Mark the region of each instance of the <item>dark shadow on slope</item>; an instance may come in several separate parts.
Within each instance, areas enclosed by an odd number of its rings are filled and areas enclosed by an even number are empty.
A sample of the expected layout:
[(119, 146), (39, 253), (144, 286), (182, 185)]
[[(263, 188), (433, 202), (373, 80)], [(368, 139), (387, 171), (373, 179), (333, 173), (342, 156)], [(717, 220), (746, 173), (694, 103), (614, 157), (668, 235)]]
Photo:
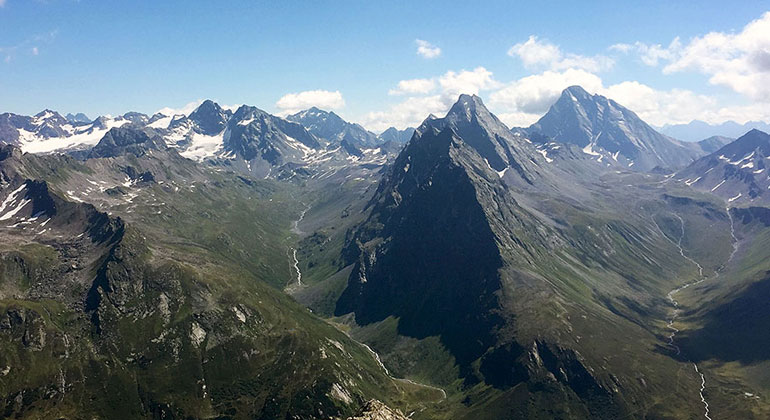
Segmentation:
[[(363, 325), (382, 320), (392, 315), (400, 318), (398, 329), (400, 334), (418, 338), (438, 335), (467, 373), (471, 362), (479, 357), (495, 342), (494, 331), (503, 322), (499, 313), (497, 291), (501, 288), (499, 270), (503, 265), (498, 247), (473, 184), (464, 168), (452, 162), (447, 151), (453, 144), (451, 131), (436, 135), (427, 133), (419, 142), (412, 142), (396, 163), (390, 183), (380, 186), (372, 216), (356, 235), (354, 248), (347, 251), (358, 259), (345, 291), (337, 303), (336, 315), (355, 312), (357, 322)], [(407, 158), (410, 165), (408, 173), (400, 168), (407, 164)]]
[(770, 304), (770, 271), (768, 271), (762, 280), (752, 284), (736, 295), (732, 300), (717, 307), (706, 315), (703, 328), (681, 333), (676, 340), (684, 352), (695, 362), (708, 359), (716, 359), (724, 361), (739, 361), (746, 364), (770, 360)]

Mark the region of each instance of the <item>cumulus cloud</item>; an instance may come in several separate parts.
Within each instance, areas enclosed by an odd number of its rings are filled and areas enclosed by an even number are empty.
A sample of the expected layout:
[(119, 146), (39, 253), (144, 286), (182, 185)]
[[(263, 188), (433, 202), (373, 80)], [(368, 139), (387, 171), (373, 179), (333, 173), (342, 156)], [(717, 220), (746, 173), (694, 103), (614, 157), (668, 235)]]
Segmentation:
[(276, 106), (280, 111), (279, 114), (286, 115), (295, 113), (313, 106), (327, 110), (339, 109), (345, 106), (345, 102), (342, 95), (339, 91), (314, 90), (295, 93), (290, 93), (283, 96), (277, 101)]
[(741, 123), (753, 120), (770, 120), (770, 12), (767, 12), (735, 33), (713, 32), (685, 41), (676, 37), (668, 45), (640, 42), (611, 45), (609, 50), (614, 58), (629, 53), (647, 66), (660, 68), (664, 74), (683, 72), (698, 72), (708, 76), (710, 84), (724, 86), (742, 95), (731, 98), (685, 89), (659, 89), (636, 80), (629, 80), (607, 85), (598, 74), (614, 65), (614, 59), (603, 55), (585, 56), (562, 51), (559, 46), (532, 36), (510, 48), (508, 54), (521, 60), (535, 74), (504, 82), (494, 79), (492, 72), (481, 66), (472, 70), (450, 71), (431, 78), (400, 81), (389, 93), (408, 97), (384, 110), (367, 114), (363, 122), (373, 130), (384, 129), (392, 125), (400, 128), (418, 124), (431, 112), (442, 116), (461, 93), (482, 94), (491, 110), (510, 126), (527, 126), (538, 120), (558, 98), (565, 87), (578, 84), (591, 93), (603, 95), (630, 109), (652, 125), (687, 123), (695, 119), (715, 124), (731, 120)]
[(501, 85), (493, 77), (492, 72), (481, 66), (471, 70), (462, 70), (458, 72), (452, 71), (447, 72), (439, 78), (439, 84), (442, 90), (443, 95), (448, 97), (454, 102), (460, 94), (477, 94), (484, 90), (495, 89)]
[(663, 74), (669, 74), (690, 71), (694, 71), (708, 76), (710, 84), (724, 86), (755, 101), (770, 102), (770, 12), (765, 12), (760, 18), (748, 23), (739, 33), (712, 32), (696, 37), (684, 44), (677, 37), (666, 47), (659, 44), (647, 44), (640, 42), (632, 44), (617, 44), (609, 48), (618, 51), (636, 51), (642, 62), (653, 67), (663, 63)]
[(36, 46), (31, 49), (31, 53), (36, 56), (39, 54), (38, 46), (37, 48)]
[(417, 54), (426, 59), (430, 59), (438, 57), (441, 53), (441, 49), (425, 40), (418, 39), (416, 40), (417, 48)]
[(580, 85), (589, 93), (603, 95), (630, 109), (651, 125), (658, 126), (669, 124), (687, 123), (695, 119), (715, 124), (731, 120), (741, 123), (753, 120), (770, 120), (770, 108), (765, 104), (725, 104), (714, 97), (683, 89), (661, 90), (637, 81), (625, 81), (607, 86), (600, 76), (583, 69), (572, 68), (561, 71), (548, 70), (504, 83), (497, 81), (489, 71), (481, 67), (471, 71), (450, 71), (434, 79), (439, 81), (435, 93), (422, 96), (415, 94), (381, 111), (367, 113), (360, 122), (370, 130), (379, 132), (391, 126), (399, 128), (418, 125), (431, 113), (442, 117), (457, 99), (457, 92), (481, 94), (491, 111), (510, 127), (520, 126), (525, 127), (537, 121), (559, 97), (564, 89), (573, 85)]
[(396, 88), (389, 90), (388, 95), (394, 95), (419, 94), (426, 94), (430, 92), (435, 88), (436, 84), (435, 79), (411, 79), (409, 80), (405, 80), (399, 81)]
[(580, 69), (569, 69), (563, 72), (547, 71), (543, 73), (522, 78), (491, 94), (489, 104), (492, 111), (496, 113), (501, 120), (510, 126), (528, 126), (537, 121), (559, 97), (563, 89), (572, 85), (580, 85), (589, 93), (602, 95), (633, 111), (646, 122), (654, 126), (662, 126), (668, 124), (688, 123), (696, 119), (715, 124), (730, 120), (742, 123), (752, 120), (766, 120), (770, 118), (770, 110), (760, 104), (748, 105), (723, 105), (714, 97), (683, 89), (660, 90), (636, 81), (627, 81), (606, 86), (600, 77)]
[(770, 12), (766, 12), (760, 18), (749, 23), (738, 33), (711, 32), (703, 36), (694, 38), (679, 51), (676, 57), (664, 69), (664, 73), (671, 73), (689, 70), (697, 71), (708, 76), (711, 84), (725, 86), (752, 99), (770, 103)]
[(546, 41), (539, 40), (535, 35), (531, 35), (526, 42), (517, 43), (508, 50), (508, 55), (514, 57), (521, 59), (525, 67), (532, 69), (538, 69), (563, 70), (571, 68), (575, 68), (582, 69), (593, 72), (597, 72), (611, 68), (615, 64), (612, 58), (601, 55), (591, 56), (592, 57), (562, 52), (558, 46)]
[(694, 120), (700, 120), (712, 124), (718, 124), (728, 121), (734, 121), (741, 124), (751, 121), (770, 121), (770, 110), (764, 103), (736, 104), (726, 104), (712, 96), (700, 94), (684, 89), (659, 90), (635, 81), (626, 81), (608, 87), (597, 92), (612, 99), (635, 112), (645, 121), (654, 126), (662, 126), (668, 124), (688, 123)]
[(155, 112), (168, 116), (180, 115), (181, 114), (188, 115), (194, 111), (197, 107), (201, 105), (204, 100), (203, 99), (199, 99), (188, 103), (181, 107), (177, 108), (165, 107), (158, 110)]
[(396, 88), (390, 90), (389, 95), (408, 95), (406, 99), (381, 111), (371, 112), (363, 116), (361, 123), (370, 130), (380, 132), (392, 126), (399, 128), (418, 125), (431, 113), (443, 116), (461, 94), (477, 94), (499, 88), (502, 84), (494, 79), (492, 72), (480, 66), (471, 70), (449, 71), (440, 76), (426, 79), (414, 79), (400, 81)]
[(667, 124), (687, 123), (695, 119), (714, 121), (720, 116), (729, 112), (725, 109), (720, 109), (718, 101), (714, 98), (706, 95), (701, 95), (685, 89), (658, 90), (637, 81), (628, 81), (606, 86), (599, 76), (581, 69), (569, 69), (562, 72), (547, 71), (543, 73), (525, 77), (508, 84), (503, 88), (491, 94), (489, 103), (492, 110), (509, 126), (528, 126), (537, 121), (559, 97), (565, 88), (574, 85), (579, 85), (590, 93), (603, 95), (632, 110), (641, 118), (652, 125), (661, 126)]
[(648, 123), (657, 126), (668, 124), (688, 123), (695, 119), (709, 119), (709, 113), (713, 113), (718, 106), (718, 102), (715, 98), (705, 95), (701, 95), (685, 89), (658, 90), (637, 81), (625, 81), (596, 91), (601, 94), (632, 110)]
[(501, 119), (508, 124), (515, 126), (525, 126), (534, 122), (547, 111), (552, 104), (556, 101), (564, 89), (573, 85), (579, 85), (590, 92), (596, 92), (602, 89), (602, 79), (596, 75), (581, 69), (568, 69), (564, 71), (546, 71), (542, 73), (521, 78), (507, 84), (489, 96), (489, 105), (501, 113)]
[(413, 127), (417, 126), (430, 114), (442, 115), (449, 109), (446, 103), (440, 94), (420, 97), (410, 97), (399, 103), (391, 106), (382, 111), (368, 112), (362, 119), (361, 124), (373, 132), (381, 132), (392, 126), (401, 129), (411, 126)]

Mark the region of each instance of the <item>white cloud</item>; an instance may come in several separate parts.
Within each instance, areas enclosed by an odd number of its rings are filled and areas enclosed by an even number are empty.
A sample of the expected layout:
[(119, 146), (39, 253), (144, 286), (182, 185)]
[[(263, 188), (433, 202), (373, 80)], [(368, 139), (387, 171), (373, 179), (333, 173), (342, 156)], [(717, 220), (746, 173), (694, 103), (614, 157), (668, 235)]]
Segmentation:
[(635, 81), (626, 81), (608, 87), (597, 92), (612, 99), (635, 112), (646, 122), (654, 126), (662, 126), (668, 124), (688, 123), (694, 120), (700, 120), (712, 124), (718, 124), (728, 121), (734, 121), (742, 124), (749, 121), (770, 121), (770, 111), (766, 104), (758, 103), (738, 105), (734, 104), (725, 105), (714, 97), (697, 93), (683, 89), (659, 90)]
[(4, 7), (6, 2), (6, 0), (0, 0), (0, 7)]
[(407, 95), (406, 99), (382, 111), (368, 113), (362, 122), (373, 130), (419, 124), (429, 113), (443, 115), (460, 93), (479, 94), (486, 97), (489, 108), (510, 126), (527, 126), (539, 119), (557, 99), (565, 87), (578, 84), (591, 93), (601, 94), (632, 110), (649, 123), (656, 126), (689, 122), (696, 119), (715, 124), (731, 120), (741, 123), (752, 120), (770, 121), (770, 11), (735, 33), (712, 32), (685, 42), (676, 37), (668, 45), (639, 42), (611, 45), (608, 50), (615, 54), (632, 54), (649, 67), (662, 67), (664, 74), (690, 71), (708, 75), (710, 84), (728, 87), (746, 98), (729, 99), (709, 93), (684, 89), (657, 89), (634, 79), (606, 85), (597, 73), (613, 67), (614, 59), (603, 55), (585, 56), (564, 52), (558, 46), (533, 36), (511, 47), (507, 54), (521, 59), (525, 67), (535, 70), (535, 74), (502, 83), (494, 78), (492, 72), (481, 66), (473, 70), (449, 71), (437, 77), (401, 81), (389, 94)]
[(396, 88), (389, 90), (388, 94), (391, 95), (420, 94), (426, 94), (430, 92), (434, 89), (436, 84), (434, 79), (411, 79), (399, 81), (399, 82)]
[(579, 85), (590, 92), (596, 92), (602, 89), (602, 80), (596, 75), (581, 69), (568, 69), (564, 71), (546, 71), (542, 73), (525, 77), (509, 83), (502, 88), (492, 93), (489, 98), (489, 106), (499, 112), (499, 117), (507, 124), (514, 126), (527, 126), (533, 123), (543, 115), (556, 100), (564, 89), (573, 85)]
[(668, 61), (672, 59), (676, 53), (681, 47), (680, 39), (677, 37), (670, 43), (668, 47), (664, 47), (660, 44), (648, 45), (637, 42), (636, 46), (639, 51), (641, 60), (643, 63), (649, 66), (657, 66), (660, 60)]
[(770, 119), (770, 109), (757, 105), (722, 105), (716, 98), (683, 89), (659, 90), (636, 81), (626, 81), (605, 87), (601, 78), (594, 74), (581, 69), (569, 69), (562, 72), (547, 71), (542, 73), (525, 77), (509, 83), (489, 96), (489, 107), (504, 122), (510, 126), (528, 126), (537, 121), (559, 97), (563, 89), (572, 85), (579, 85), (590, 93), (602, 95), (635, 112), (638, 116), (651, 125), (660, 126), (667, 124), (687, 123), (695, 119), (717, 124), (729, 120), (740, 122)]
[(615, 44), (611, 45), (608, 49), (612, 51), (615, 51), (623, 53), (627, 53), (633, 49), (635, 45), (624, 43), (617, 43), (619, 44)]
[(180, 114), (188, 115), (194, 111), (197, 107), (201, 105), (204, 100), (203, 99), (199, 99), (194, 101), (190, 102), (179, 108), (175, 108), (165, 107), (160, 109), (155, 113), (160, 113), (167, 116), (179, 115)]
[(694, 119), (700, 119), (709, 118), (708, 114), (717, 108), (718, 102), (712, 97), (697, 94), (691, 91), (682, 89), (658, 90), (636, 81), (625, 81), (597, 91), (601, 94), (632, 110), (647, 123), (657, 126), (668, 124), (688, 123)]
[(340, 91), (314, 90), (286, 94), (277, 101), (276, 106), (279, 110), (279, 114), (284, 115), (295, 113), (313, 106), (327, 110), (339, 109), (345, 106), (345, 102)]
[(480, 66), (470, 71), (466, 70), (462, 70), (458, 72), (448, 71), (438, 79), (441, 88), (444, 96), (449, 96), (454, 102), (460, 94), (478, 94), (480, 91), (494, 89), (501, 85), (493, 77), (492, 72)]
[[(382, 111), (370, 112), (362, 118), (361, 124), (375, 132), (380, 132), (392, 126), (402, 129), (409, 126), (417, 126), (431, 113), (443, 116), (458, 98), (460, 94), (477, 94), (499, 88), (501, 84), (494, 79), (492, 72), (480, 66), (472, 70), (448, 71), (442, 75), (434, 78), (405, 80), (398, 83), (397, 88), (389, 90), (389, 94), (408, 94), (412, 95)], [(435, 91), (437, 87), (439, 91), (431, 95), (426, 94)]]
[(376, 133), (384, 131), (390, 127), (395, 127), (401, 129), (408, 127), (416, 127), (431, 114), (435, 114), (441, 116), (445, 114), (451, 105), (447, 105), (446, 101), (439, 95), (429, 95), (431, 96), (410, 97), (399, 103), (391, 106), (387, 110), (371, 112), (363, 116), (361, 124), (368, 129)]
[(39, 54), (38, 46), (37, 48), (36, 46), (31, 49), (31, 53), (36, 56)]
[(609, 48), (619, 51), (635, 50), (639, 55), (642, 62), (651, 66), (657, 66), (660, 62), (664, 62), (663, 74), (691, 71), (695, 71), (708, 76), (710, 84), (724, 86), (755, 101), (770, 102), (770, 12), (765, 12), (760, 18), (749, 23), (739, 33), (712, 32), (692, 39), (684, 45), (677, 36), (666, 48), (659, 44), (652, 45), (639, 42), (632, 44), (617, 44)]
[(438, 47), (433, 45), (427, 41), (419, 39), (416, 40), (417, 48), (417, 54), (426, 59), (430, 59), (438, 57), (441, 53), (441, 49)]
[(383, 111), (370, 112), (363, 117), (361, 124), (374, 132), (381, 132), (392, 126), (401, 129), (411, 126), (416, 127), (430, 114), (442, 115), (448, 110), (448, 106), (439, 94), (421, 97), (410, 97), (399, 103), (394, 105)]
[(752, 99), (770, 103), (770, 12), (766, 12), (760, 18), (749, 23), (738, 33), (711, 32), (703, 36), (694, 38), (678, 52), (676, 57), (664, 69), (664, 73), (671, 73), (692, 70), (708, 75), (710, 84), (725, 86)]
[(413, 95), (382, 111), (367, 113), (361, 120), (362, 125), (377, 133), (391, 126), (401, 128), (418, 125), (431, 113), (442, 117), (457, 99), (458, 92), (469, 93), (481, 93), (491, 111), (510, 127), (519, 126), (526, 127), (537, 121), (559, 97), (564, 89), (573, 85), (580, 85), (589, 93), (603, 95), (630, 109), (651, 125), (658, 126), (669, 124), (687, 123), (695, 119), (715, 124), (731, 120), (741, 123), (753, 120), (770, 120), (770, 108), (763, 104), (725, 105), (714, 97), (683, 89), (660, 90), (636, 81), (626, 81), (606, 86), (598, 75), (582, 69), (572, 68), (561, 71), (548, 70), (503, 84), (493, 78), (493, 74), (484, 68), (480, 67), (472, 71), (450, 71), (434, 79), (439, 80), (439, 91), (430, 95)]
[(233, 104), (234, 105), (219, 104), (221, 108), (232, 112), (234, 113), (237, 109), (241, 107), (243, 105)]
[(542, 41), (532, 34), (527, 41), (521, 43), (517, 43), (508, 50), (508, 55), (520, 58), (525, 67), (530, 68), (544, 68), (552, 70), (563, 70), (571, 68), (578, 68), (593, 72), (597, 72), (611, 68), (614, 64), (614, 60), (609, 57), (598, 55), (591, 57), (568, 53), (563, 53), (559, 47), (547, 41)]
[(633, 51), (637, 52), (642, 62), (646, 65), (654, 67), (658, 65), (660, 61), (670, 61), (674, 59), (676, 55), (681, 49), (681, 42), (678, 36), (669, 45), (668, 47), (664, 47), (660, 44), (647, 44), (640, 42), (636, 42), (633, 44), (617, 44), (613, 45), (608, 49), (615, 51), (626, 53)]

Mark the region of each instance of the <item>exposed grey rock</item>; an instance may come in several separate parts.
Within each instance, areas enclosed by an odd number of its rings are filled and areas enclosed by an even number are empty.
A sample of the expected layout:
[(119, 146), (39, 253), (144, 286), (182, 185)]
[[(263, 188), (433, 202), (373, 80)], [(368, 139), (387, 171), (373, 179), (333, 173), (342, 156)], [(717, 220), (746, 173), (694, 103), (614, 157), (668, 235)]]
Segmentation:
[(573, 86), (564, 90), (560, 97), (540, 120), (526, 130), (531, 134), (540, 134), (557, 142), (574, 144), (581, 148), (588, 154), (593, 155), (607, 163), (618, 164), (636, 170), (648, 171), (656, 167), (682, 168), (704, 154), (696, 144), (679, 142), (656, 131), (633, 112), (614, 101), (600, 95), (591, 95), (579, 86)]

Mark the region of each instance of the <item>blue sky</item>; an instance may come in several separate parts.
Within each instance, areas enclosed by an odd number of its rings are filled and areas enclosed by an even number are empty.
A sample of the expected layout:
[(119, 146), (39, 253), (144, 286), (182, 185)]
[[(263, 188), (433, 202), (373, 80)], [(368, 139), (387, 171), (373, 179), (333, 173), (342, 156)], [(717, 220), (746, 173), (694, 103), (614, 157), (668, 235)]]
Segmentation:
[(563, 2), (442, 2), (438, 3), (349, 1), (265, 2), (0, 0), (0, 111), (33, 114), (44, 108), (95, 115), (123, 113), (132, 109), (150, 114), (164, 107), (179, 109), (208, 97), (226, 105), (247, 103), (282, 115), (312, 104), (331, 109), (378, 132), (389, 125), (404, 126), (418, 123), (430, 112), (444, 112), (459, 92), (477, 93), (510, 125), (525, 125), (534, 121), (567, 84), (581, 84), (590, 91), (614, 98), (656, 125), (700, 119), (708, 121), (770, 119), (770, 24), (770, 2), (745, 1), (727, 6), (724, 1), (672, 2)]

